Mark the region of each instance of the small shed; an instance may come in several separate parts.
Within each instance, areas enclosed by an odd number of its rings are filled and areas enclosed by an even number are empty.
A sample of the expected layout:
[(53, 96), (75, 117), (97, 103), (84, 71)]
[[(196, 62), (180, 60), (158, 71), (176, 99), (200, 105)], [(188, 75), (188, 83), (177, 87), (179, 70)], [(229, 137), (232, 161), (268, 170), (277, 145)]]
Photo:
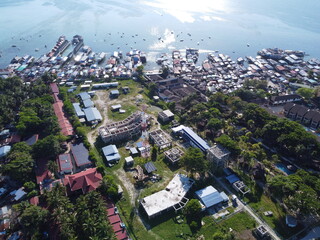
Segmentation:
[(125, 159), (125, 163), (127, 167), (133, 166), (134, 162), (134, 158), (133, 160), (132, 156), (127, 157)]
[(130, 92), (129, 87), (123, 87), (122, 90), (124, 94), (126, 94)]
[(134, 147), (130, 148), (130, 154), (133, 156), (137, 156), (139, 154), (138, 150)]
[(111, 108), (112, 111), (119, 111), (121, 108), (122, 107), (121, 104), (115, 104), (117, 105), (112, 105)]
[(111, 90), (110, 95), (111, 98), (117, 98), (120, 94), (121, 93), (117, 90)]
[(157, 170), (157, 169), (153, 163), (154, 162), (147, 162), (144, 166), (144, 167), (148, 174), (149, 174)]

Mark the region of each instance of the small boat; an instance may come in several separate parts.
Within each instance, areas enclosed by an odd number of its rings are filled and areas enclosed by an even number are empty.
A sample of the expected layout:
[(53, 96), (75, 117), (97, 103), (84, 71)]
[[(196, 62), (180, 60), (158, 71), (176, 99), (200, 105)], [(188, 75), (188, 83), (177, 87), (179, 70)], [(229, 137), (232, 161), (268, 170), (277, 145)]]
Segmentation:
[(39, 48), (36, 48), (35, 51), (38, 52), (39, 50)]
[(247, 44), (247, 47), (250, 47), (250, 44)]
[(288, 170), (292, 171), (296, 171), (298, 169), (293, 165), (288, 165), (286, 166)]
[(12, 45), (11, 47), (16, 47), (16, 45)]

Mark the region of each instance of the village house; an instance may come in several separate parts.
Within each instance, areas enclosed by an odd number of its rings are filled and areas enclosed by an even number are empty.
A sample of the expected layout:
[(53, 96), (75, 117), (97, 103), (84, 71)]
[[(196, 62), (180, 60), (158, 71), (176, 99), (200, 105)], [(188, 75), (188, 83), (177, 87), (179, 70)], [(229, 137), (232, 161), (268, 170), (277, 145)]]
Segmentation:
[(302, 100), (301, 96), (300, 96), (296, 94), (289, 94), (291, 95), (276, 96), (272, 96), (270, 100), (271, 104), (274, 105), (285, 104), (285, 103), (301, 101)]
[(64, 179), (64, 184), (67, 188), (67, 191), (68, 195), (77, 193), (84, 194), (91, 191), (95, 190), (99, 187), (102, 180), (102, 176), (99, 172), (98, 173), (96, 168), (91, 168), (84, 171), (71, 175), (66, 175)]
[(104, 156), (109, 166), (110, 165), (116, 163), (120, 160), (121, 157), (117, 148), (115, 145), (109, 145), (104, 147), (103, 146), (102, 151)]
[(216, 206), (220, 204), (224, 204), (228, 203), (229, 199), (227, 195), (223, 192), (219, 193), (213, 186), (207, 186), (206, 188), (199, 190), (195, 192), (196, 197), (198, 198), (202, 205), (204, 210), (214, 206)]

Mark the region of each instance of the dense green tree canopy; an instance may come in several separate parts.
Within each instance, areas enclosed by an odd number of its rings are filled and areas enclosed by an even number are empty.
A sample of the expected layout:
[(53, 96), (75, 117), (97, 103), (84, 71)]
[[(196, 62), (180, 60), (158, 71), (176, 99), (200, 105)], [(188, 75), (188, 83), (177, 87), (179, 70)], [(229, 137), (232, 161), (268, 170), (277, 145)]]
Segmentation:
[(201, 212), (201, 204), (200, 206), (199, 200), (195, 199), (191, 199), (187, 204), (184, 209), (184, 213), (188, 216), (194, 218), (192, 219), (196, 219), (199, 215)]
[(223, 146), (229, 150), (233, 155), (237, 155), (240, 154), (240, 149), (237, 142), (233, 140), (227, 135), (224, 134), (219, 137), (215, 139), (215, 141)]
[(307, 100), (312, 99), (310, 98), (314, 97), (315, 90), (310, 88), (301, 88), (297, 89), (296, 93), (300, 95)]
[(58, 136), (50, 135), (39, 141), (33, 145), (33, 152), (36, 158), (46, 157), (54, 159), (62, 150), (60, 145), (59, 138)]
[(1, 171), (5, 174), (18, 181), (23, 183), (24, 182), (28, 181), (33, 180), (33, 172), (34, 160), (32, 157), (31, 152), (31, 148), (25, 142), (22, 142), (15, 144), (9, 153), (7, 157), (8, 164), (2, 165)]
[(186, 170), (192, 173), (199, 172), (199, 173), (203, 173), (208, 170), (208, 161), (206, 160), (204, 155), (200, 149), (196, 148), (190, 147), (185, 154), (181, 159), (181, 161), (182, 165), (186, 167)]
[(312, 214), (320, 213), (320, 201), (319, 203), (320, 193), (317, 184), (320, 183), (320, 179), (319, 176), (313, 175), (303, 170), (298, 170), (296, 173), (288, 176), (281, 176), (279, 175), (272, 178), (269, 182), (269, 186), (270, 190), (274, 196), (284, 201), (291, 211), (297, 214), (307, 214), (314, 213)]
[(30, 238), (33, 239), (44, 239), (41, 237), (43, 234), (43, 229), (45, 229), (48, 217), (48, 211), (38, 206), (32, 205), (28, 205), (22, 212), (21, 216), (20, 217), (20, 224), (22, 225), (22, 229), (25, 235)]

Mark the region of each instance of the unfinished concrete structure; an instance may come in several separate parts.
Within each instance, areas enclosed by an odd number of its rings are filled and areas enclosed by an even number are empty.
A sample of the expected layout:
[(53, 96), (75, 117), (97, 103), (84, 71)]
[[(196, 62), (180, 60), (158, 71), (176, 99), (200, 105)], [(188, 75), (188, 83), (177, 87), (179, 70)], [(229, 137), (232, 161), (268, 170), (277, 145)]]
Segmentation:
[(100, 127), (99, 130), (99, 134), (102, 140), (106, 143), (113, 143), (125, 140), (131, 139), (141, 134), (141, 129), (142, 117), (143, 113), (138, 111), (134, 113), (127, 118), (125, 120), (108, 124), (104, 127)]
[(217, 144), (207, 150), (207, 159), (216, 167), (226, 167), (229, 159), (230, 153), (227, 149), (222, 146), (218, 144)]
[(240, 192), (244, 195), (250, 192), (250, 190), (245, 184), (243, 181), (237, 181), (232, 184), (232, 185), (234, 189), (238, 192)]
[(164, 152), (165, 157), (170, 161), (170, 163), (174, 164), (178, 162), (183, 155), (184, 153), (180, 148), (176, 147), (173, 148), (168, 150)]
[(189, 200), (185, 196), (192, 186), (195, 181), (182, 174), (176, 174), (170, 182), (165, 189), (155, 193), (140, 200), (140, 205), (146, 213), (149, 219), (153, 218), (164, 213), (174, 209), (176, 211), (180, 210), (186, 205)]
[(149, 133), (150, 140), (161, 149), (163, 149), (167, 147), (170, 147), (172, 142), (171, 138), (162, 130), (160, 129), (153, 131)]

